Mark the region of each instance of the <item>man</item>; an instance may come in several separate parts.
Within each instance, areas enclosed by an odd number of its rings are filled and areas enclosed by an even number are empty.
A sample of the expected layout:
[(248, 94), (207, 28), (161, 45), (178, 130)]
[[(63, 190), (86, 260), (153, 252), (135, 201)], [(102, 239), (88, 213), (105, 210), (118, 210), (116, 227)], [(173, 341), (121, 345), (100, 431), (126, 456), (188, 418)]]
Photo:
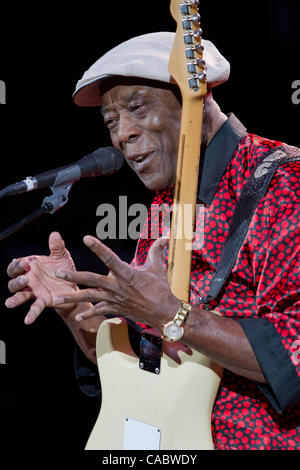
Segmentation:
[[(202, 296), (209, 291), (212, 275), (217, 265), (234, 211), (242, 190), (259, 160), (282, 146), (281, 142), (271, 141), (248, 133), (234, 115), (225, 116), (212, 97), (212, 88), (229, 79), (229, 65), (212, 44), (204, 42), (209, 92), (205, 100), (202, 147), (205, 151), (197, 199), (204, 205), (204, 246), (193, 250), (189, 314), (181, 340), (182, 348), (192, 347), (204, 354), (225, 368), (212, 416), (213, 436), (216, 449), (296, 449), (300, 443), (300, 370), (297, 349), (300, 327), (299, 294), (299, 243), (296, 237), (299, 208), (299, 161), (280, 166), (256, 210), (232, 271), (219, 299), (211, 302), (209, 308), (220, 312), (221, 316), (215, 315), (201, 303)], [(122, 313), (130, 322), (151, 326), (162, 336), (164, 327), (182, 308), (182, 303), (170, 291), (166, 274), (168, 248), (165, 240), (148, 238), (144, 227), (131, 266), (122, 261), (98, 240), (90, 236), (84, 238), (85, 243), (106, 265), (110, 271), (108, 276), (76, 271), (74, 264), (59, 234), (52, 233), (49, 240), (50, 256), (34, 256), (15, 260), (8, 266), (9, 288), (14, 295), (5, 302), (11, 309), (35, 297), (25, 320), (26, 324), (32, 323), (46, 306), (53, 306), (69, 327), (79, 345), (89, 359), (95, 363), (95, 336), (104, 314)], [(78, 83), (74, 98), (76, 105), (99, 106), (115, 147), (121, 150), (129, 165), (149, 189), (155, 191), (154, 204), (172, 203), (181, 112), (180, 96), (167, 71), (169, 54), (174, 37), (173, 33), (156, 33), (132, 39), (109, 52), (92, 66)], [(164, 346), (172, 356), (172, 344), (164, 340)], [(89, 287), (79, 291), (77, 284)]]

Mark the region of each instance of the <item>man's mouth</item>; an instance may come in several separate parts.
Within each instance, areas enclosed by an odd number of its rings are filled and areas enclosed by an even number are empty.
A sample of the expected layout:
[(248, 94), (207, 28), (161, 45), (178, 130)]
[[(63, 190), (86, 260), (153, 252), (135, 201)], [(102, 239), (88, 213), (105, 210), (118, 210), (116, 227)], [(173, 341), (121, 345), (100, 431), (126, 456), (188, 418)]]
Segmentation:
[(146, 157), (147, 156), (142, 156), (138, 157), (135, 161), (138, 163), (140, 163), (144, 161)]
[(138, 172), (142, 171), (143, 170), (148, 166), (148, 161), (149, 163), (150, 159), (154, 153), (154, 151), (150, 151), (152, 152), (142, 153), (144, 154), (133, 155), (129, 157), (127, 157), (128, 161), (133, 164), (134, 169)]

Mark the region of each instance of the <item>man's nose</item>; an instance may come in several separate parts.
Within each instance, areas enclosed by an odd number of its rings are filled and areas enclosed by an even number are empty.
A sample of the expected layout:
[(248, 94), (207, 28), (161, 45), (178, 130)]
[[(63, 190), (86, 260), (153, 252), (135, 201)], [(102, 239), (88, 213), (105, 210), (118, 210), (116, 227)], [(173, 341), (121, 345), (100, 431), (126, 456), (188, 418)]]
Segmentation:
[(140, 134), (140, 130), (137, 125), (136, 121), (130, 114), (126, 112), (125, 114), (121, 113), (120, 118), (119, 116), (118, 135), (119, 143), (121, 147), (125, 147), (123, 146), (128, 143), (132, 143), (136, 141)]

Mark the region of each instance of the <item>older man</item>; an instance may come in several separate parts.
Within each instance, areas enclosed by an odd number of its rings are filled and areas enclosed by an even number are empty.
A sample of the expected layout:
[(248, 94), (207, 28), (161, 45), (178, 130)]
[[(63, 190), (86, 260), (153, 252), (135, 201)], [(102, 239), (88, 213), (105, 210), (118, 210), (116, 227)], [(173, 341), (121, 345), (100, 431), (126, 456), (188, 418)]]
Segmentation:
[[(203, 247), (193, 250), (189, 313), (181, 340), (184, 346), (196, 349), (224, 367), (225, 371), (215, 403), (212, 420), (215, 449), (296, 449), (300, 443), (300, 372), (297, 348), (300, 329), (299, 292), (299, 240), (296, 236), (299, 210), (299, 180), (300, 164), (295, 159), (280, 166), (259, 203), (228, 279), (219, 296), (210, 303), (210, 309), (218, 310), (222, 316), (216, 316), (200, 301), (209, 290), (241, 192), (261, 159), (272, 155), (279, 149), (288, 149), (284, 144), (249, 134), (234, 115), (225, 116), (212, 97), (212, 88), (229, 79), (229, 64), (211, 43), (205, 42), (209, 92), (205, 100), (202, 147), (205, 151), (198, 191), (198, 201), (204, 205)], [(84, 241), (106, 265), (111, 273), (107, 276), (77, 271), (59, 233), (50, 234), (50, 257), (36, 256), (14, 260), (8, 268), (10, 290), (14, 295), (5, 301), (8, 308), (13, 308), (35, 297), (25, 321), (31, 324), (47, 305), (55, 308), (71, 329), (77, 342), (88, 358), (95, 363), (95, 334), (105, 314), (122, 312), (130, 321), (148, 325), (163, 334), (164, 327), (182, 307), (181, 299), (177, 299), (170, 290), (166, 276), (167, 248), (165, 241), (147, 238), (146, 227), (142, 232), (134, 259), (130, 266), (123, 262), (97, 239), (88, 235)], [(167, 72), (168, 59), (174, 37), (172, 33), (156, 33), (132, 39), (109, 52), (92, 66), (78, 83), (74, 97), (75, 104), (86, 106), (99, 106), (114, 146), (121, 150), (129, 165), (149, 189), (155, 191), (154, 204), (172, 204), (181, 113), (181, 97)], [(79, 290), (77, 284), (86, 285), (88, 289)]]

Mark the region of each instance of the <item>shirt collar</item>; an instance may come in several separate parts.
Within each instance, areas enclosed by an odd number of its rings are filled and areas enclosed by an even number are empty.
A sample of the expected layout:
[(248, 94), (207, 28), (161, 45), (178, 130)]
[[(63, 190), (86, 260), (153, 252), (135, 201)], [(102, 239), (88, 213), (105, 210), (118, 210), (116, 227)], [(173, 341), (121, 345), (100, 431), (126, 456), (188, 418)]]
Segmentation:
[(198, 199), (206, 205), (210, 205), (214, 197), (215, 193), (229, 163), (241, 140), (248, 134), (246, 129), (233, 113), (230, 113), (227, 119), (206, 148), (203, 158), (202, 170), (199, 171), (198, 194)]

